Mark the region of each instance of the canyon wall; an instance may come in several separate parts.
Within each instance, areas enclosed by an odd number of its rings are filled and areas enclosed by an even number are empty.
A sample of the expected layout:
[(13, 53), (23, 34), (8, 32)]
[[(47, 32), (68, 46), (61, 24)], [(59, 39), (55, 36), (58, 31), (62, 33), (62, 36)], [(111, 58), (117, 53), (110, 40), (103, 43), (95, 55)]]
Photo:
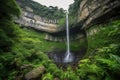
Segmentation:
[[(70, 32), (72, 34), (79, 32), (78, 33), (82, 30), (86, 30), (86, 34), (89, 35), (91, 35), (95, 33), (97, 31), (95, 30), (90, 31), (92, 32), (87, 32), (87, 28), (88, 30), (92, 25), (97, 24), (104, 23), (108, 20), (109, 21), (113, 19), (115, 19), (120, 18), (120, 0), (82, 0), (78, 9), (77, 21), (76, 25), (73, 26), (75, 27), (71, 27)], [(43, 18), (30, 12), (23, 11), (21, 16), (20, 19), (15, 21), (17, 23), (21, 25), (30, 28), (28, 27), (41, 31), (43, 31), (49, 34), (49, 37), (48, 34), (45, 38), (46, 40), (55, 41), (65, 41), (65, 39), (63, 38), (58, 37), (60, 38), (53, 37), (55, 36), (51, 37), (53, 35), (61, 36), (60, 35), (61, 33), (64, 37), (66, 33), (66, 30), (64, 29), (60, 29), (60, 26), (56, 23), (58, 23), (58, 20), (49, 20), (45, 18)], [(82, 36), (83, 34), (80, 33)], [(99, 29), (96, 30), (99, 31)]]
[(82, 0), (82, 3), (81, 1), (80, 6), (78, 12), (78, 23), (82, 24), (82, 26), (80, 27), (85, 28), (89, 28), (90, 26), (91, 25), (101, 23), (105, 22), (104, 21), (116, 18), (118, 18), (120, 14), (120, 0)]
[[(103, 23), (104, 21), (120, 17), (120, 0), (83, 0), (81, 1), (77, 14), (78, 12), (77, 19), (78, 17), (77, 22), (77, 24), (75, 26), (77, 30), (79, 26), (82, 29), (91, 27), (89, 26), (91, 25), (99, 23)], [(16, 22), (24, 26), (35, 28), (35, 29), (43, 31), (50, 33), (57, 33), (63, 31), (63, 29), (60, 29), (59, 25), (57, 23), (59, 22), (56, 20), (50, 20), (46, 19), (34, 14), (31, 12), (27, 12), (23, 11), (23, 12), (20, 19), (18, 20), (16, 20)], [(65, 29), (64, 30), (65, 32)]]
[(36, 15), (31, 12), (22, 11), (22, 13), (19, 19), (17, 19), (16, 18), (15, 23), (21, 24), (19, 25), (22, 26), (35, 29), (37, 30), (44, 31), (49, 33), (53, 33), (58, 31), (58, 27), (59, 27), (57, 24), (57, 20), (55, 19), (53, 20), (49, 19), (49, 20), (45, 18), (39, 17), (41, 16)]

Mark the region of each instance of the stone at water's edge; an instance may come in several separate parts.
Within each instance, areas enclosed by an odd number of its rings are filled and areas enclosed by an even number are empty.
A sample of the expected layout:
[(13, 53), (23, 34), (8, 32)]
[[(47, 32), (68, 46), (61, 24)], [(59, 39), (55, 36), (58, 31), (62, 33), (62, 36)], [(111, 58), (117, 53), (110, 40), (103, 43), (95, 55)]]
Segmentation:
[(40, 67), (34, 69), (26, 74), (25, 75), (25, 79), (28, 80), (35, 80), (41, 76), (42, 74), (43, 72), (44, 74), (45, 68), (44, 66), (40, 66)]

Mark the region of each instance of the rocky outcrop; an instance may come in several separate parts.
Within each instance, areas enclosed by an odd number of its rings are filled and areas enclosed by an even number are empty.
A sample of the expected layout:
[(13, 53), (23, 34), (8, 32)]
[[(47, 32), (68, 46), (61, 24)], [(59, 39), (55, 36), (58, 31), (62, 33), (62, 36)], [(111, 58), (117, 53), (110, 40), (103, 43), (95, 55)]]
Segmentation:
[(38, 78), (44, 73), (45, 69), (45, 67), (44, 66), (40, 66), (40, 67), (34, 69), (26, 74), (25, 75), (25, 79), (28, 80), (39, 80), (36, 78)]
[(54, 80), (61, 80), (58, 78), (54, 78)]
[(100, 26), (96, 26), (98, 27), (95, 27), (86, 31), (87, 36), (94, 35), (103, 29), (104, 29), (104, 28)]
[(81, 1), (80, 7), (78, 13), (78, 23), (82, 24), (82, 28), (89, 28), (89, 26), (95, 23), (99, 23), (104, 22), (104, 21), (109, 19), (112, 18), (118, 17), (120, 14), (120, 0), (82, 0), (82, 3)]
[[(77, 23), (74, 25), (71, 26), (75, 26), (70, 28), (70, 33), (74, 35), (74, 36), (78, 36), (74, 33), (78, 33), (82, 31), (81, 30), (87, 29), (91, 27), (90, 26), (94, 24), (101, 23), (107, 20), (117, 18), (115, 17), (120, 17), (120, 0), (82, 0), (80, 4), (78, 12), (78, 16)], [(65, 37), (66, 32), (65, 29), (61, 29), (57, 23), (59, 22), (56, 20), (49, 20), (45, 18), (43, 18), (37, 15), (35, 15), (31, 12), (27, 12), (23, 11), (23, 12), (20, 19), (15, 21), (17, 22), (15, 23), (19, 23), (21, 25), (29, 28), (29, 27), (37, 30), (46, 32), (50, 34), (50, 36), (46, 35), (45, 40), (52, 41), (56, 41), (61, 42), (66, 41), (66, 38), (60, 37), (61, 35)], [(86, 33), (91, 35), (97, 30), (91, 30), (93, 31)], [(76, 39), (81, 39), (78, 37), (71, 37), (75, 40)], [(53, 35), (57, 35), (59, 37), (54, 37)]]
[[(47, 33), (44, 39), (48, 41), (63, 42), (66, 42), (66, 36), (61, 37), (57, 36), (53, 36), (48, 34)], [(73, 40), (77, 40), (83, 38), (85, 36), (82, 34), (76, 34), (78, 35), (70, 36), (70, 40), (72, 41)]]
[[(120, 14), (120, 0), (82, 0), (80, 4), (80, 6), (78, 12), (78, 17), (77, 24), (73, 26), (77, 27), (88, 28), (89, 28), (89, 26), (96, 23), (100, 23), (106, 21), (104, 20), (109, 20), (111, 18), (115, 18), (119, 16)], [(38, 30), (43, 31), (50, 33), (53, 33), (62, 32), (63, 29), (60, 29), (59, 25), (57, 25), (58, 21), (56, 20), (49, 20), (45, 18), (43, 18), (37, 15), (35, 15), (31, 12), (27, 12), (23, 11), (23, 12), (20, 19), (15, 21), (17, 22), (15, 23), (18, 23), (24, 26), (31, 27)], [(65, 29), (64, 30), (65, 32)]]
[(49, 33), (53, 33), (58, 31), (58, 27), (59, 27), (57, 24), (57, 20), (55, 19), (53, 20), (49, 19), (49, 20), (45, 18), (39, 17), (41, 16), (36, 15), (31, 12), (29, 12), (23, 11), (21, 16), (20, 19), (17, 19), (14, 21), (22, 26), (35, 29), (40, 31), (44, 31)]

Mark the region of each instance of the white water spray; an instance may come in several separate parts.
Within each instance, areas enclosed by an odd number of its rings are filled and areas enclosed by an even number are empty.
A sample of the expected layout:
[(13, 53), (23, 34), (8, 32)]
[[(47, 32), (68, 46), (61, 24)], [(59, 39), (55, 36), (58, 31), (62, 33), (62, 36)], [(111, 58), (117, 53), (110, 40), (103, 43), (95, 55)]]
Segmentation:
[(67, 36), (66, 34), (67, 44), (67, 51), (65, 55), (65, 57), (63, 61), (64, 62), (66, 63), (74, 61), (73, 60), (73, 56), (71, 52), (70, 51), (70, 46), (69, 33), (69, 25), (68, 12), (66, 14), (66, 32)]

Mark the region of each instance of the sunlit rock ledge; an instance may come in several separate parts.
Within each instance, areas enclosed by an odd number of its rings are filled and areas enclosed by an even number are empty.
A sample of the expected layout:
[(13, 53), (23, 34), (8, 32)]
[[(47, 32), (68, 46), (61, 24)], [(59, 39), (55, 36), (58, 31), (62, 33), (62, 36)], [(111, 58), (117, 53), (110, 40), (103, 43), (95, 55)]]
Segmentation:
[[(57, 36), (53, 36), (49, 34), (46, 34), (44, 39), (48, 41), (61, 42), (66, 42), (66, 37), (64, 36), (61, 37)], [(82, 34), (78, 34), (74, 36), (70, 36), (70, 40), (72, 41), (73, 40), (77, 40), (85, 38), (84, 37), (84, 35)]]
[(22, 13), (19, 19), (16, 19), (15, 22), (16, 23), (20, 24), (20, 26), (29, 27), (37, 30), (44, 31), (49, 33), (53, 33), (58, 32), (59, 28), (58, 30), (59, 25), (57, 24), (58, 22), (55, 18), (54, 20), (48, 19), (50, 20), (41, 17), (30, 12), (22, 11)]

